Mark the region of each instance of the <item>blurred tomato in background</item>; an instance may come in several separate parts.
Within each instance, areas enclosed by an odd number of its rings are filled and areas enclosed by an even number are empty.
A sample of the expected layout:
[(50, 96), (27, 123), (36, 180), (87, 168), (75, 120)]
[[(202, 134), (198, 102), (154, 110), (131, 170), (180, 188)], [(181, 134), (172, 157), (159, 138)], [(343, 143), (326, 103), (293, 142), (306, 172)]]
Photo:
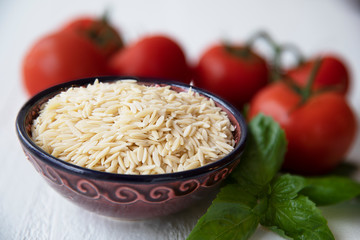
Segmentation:
[(31, 46), (24, 57), (22, 65), (22, 80), (25, 88), (30, 96), (31, 96), (49, 87), (65, 82), (81, 78), (113, 75), (108, 65), (108, 59), (116, 52), (123, 48), (123, 42), (118, 30), (111, 26), (105, 18), (85, 17), (79, 17), (71, 20), (65, 24), (62, 28), (54, 29), (53, 33), (43, 36)]
[(95, 46), (81, 37), (71, 32), (63, 32), (61, 33), (55, 33), (44, 37), (34, 44), (34, 45), (27, 54), (24, 59), (23, 66), (23, 82), (26, 89), (31, 96), (47, 88), (64, 82), (87, 77), (92, 77), (111, 74), (107, 66), (105, 57), (101, 54)]
[(352, 146), (354, 142), (357, 130), (357, 125), (355, 115), (353, 111), (342, 94), (335, 91), (329, 91), (320, 93), (310, 96), (306, 99), (302, 99), (301, 93), (298, 93), (285, 83), (281, 82), (276, 82), (260, 90), (254, 97), (251, 102), (249, 112), (249, 119), (251, 119), (260, 113), (270, 116), (279, 123), (284, 130), (288, 141), (288, 147), (283, 168), (293, 173), (311, 175), (325, 174), (332, 170), (345, 160), (346, 155)]
[(96, 18), (95, 17), (87, 16), (80, 17), (70, 20), (60, 31), (68, 32), (72, 32), (80, 36), (94, 44), (97, 48), (104, 56), (105, 58), (109, 58), (118, 51), (124, 47), (122, 36), (120, 34), (120, 30), (115, 28), (109, 21), (106, 14), (104, 16)]
[(270, 75), (267, 61), (261, 56), (254, 52), (254, 50), (247, 46), (242, 45), (218, 44), (210, 47), (199, 57), (199, 60), (195, 68), (195, 85), (205, 89), (214, 93), (225, 99), (235, 106), (240, 110), (242, 109), (244, 105), (250, 101), (254, 94), (267, 84), (269, 81), (269, 75)]
[(171, 80), (189, 83), (191, 79), (191, 71), (185, 54), (180, 44), (170, 37), (165, 35), (148, 35), (150, 36), (145, 36), (130, 44), (125, 49), (121, 50), (112, 57), (109, 64), (111, 69), (115, 74), (119, 75), (143, 77), (158, 78)]

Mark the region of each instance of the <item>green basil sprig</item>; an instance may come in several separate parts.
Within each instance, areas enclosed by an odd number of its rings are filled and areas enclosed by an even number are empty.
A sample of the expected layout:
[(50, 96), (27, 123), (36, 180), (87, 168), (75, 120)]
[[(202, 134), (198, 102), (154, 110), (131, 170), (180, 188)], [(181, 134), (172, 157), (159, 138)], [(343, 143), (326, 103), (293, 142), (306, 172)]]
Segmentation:
[(200, 218), (187, 240), (198, 240), (234, 240), (249, 239), (260, 224), (287, 239), (299, 239), (328, 240), (335, 239), (320, 211), (316, 206), (334, 204), (354, 198), (360, 194), (360, 184), (346, 177), (334, 176), (311, 178), (287, 174), (281, 175), (279, 171), (283, 162), (287, 144), (284, 132), (271, 118), (260, 114), (248, 124), (249, 130), (248, 142), (239, 165), (228, 178), (206, 213)]

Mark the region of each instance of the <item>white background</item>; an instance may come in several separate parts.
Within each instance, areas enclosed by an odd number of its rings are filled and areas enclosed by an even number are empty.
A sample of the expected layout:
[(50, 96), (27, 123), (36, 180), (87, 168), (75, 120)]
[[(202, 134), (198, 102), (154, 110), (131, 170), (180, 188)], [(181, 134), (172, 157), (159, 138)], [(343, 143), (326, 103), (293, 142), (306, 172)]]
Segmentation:
[[(195, 62), (201, 53), (211, 44), (219, 40), (244, 41), (258, 30), (266, 30), (279, 42), (297, 44), (307, 56), (329, 51), (344, 56), (350, 67), (353, 81), (348, 100), (356, 112), (359, 120), (360, 112), (360, 1), (354, 0), (295, 0), (291, 1), (281, 0), (261, 0), (201, 1), (197, 0), (169, 1), (162, 0), (102, 1), (86, 0), (79, 1), (11, 0), (0, 0), (0, 114), (0, 215), (0, 239), (130, 239), (185, 239), (198, 219), (205, 210), (205, 206), (196, 206), (182, 213), (164, 218), (146, 221), (126, 222), (105, 218), (85, 211), (68, 202), (52, 190), (25, 159), (15, 134), (15, 116), (27, 97), (21, 86), (21, 61), (27, 49), (41, 36), (59, 27), (72, 17), (87, 14), (101, 15), (108, 8), (112, 21), (121, 31), (127, 43), (149, 33), (166, 33), (176, 38), (183, 47), (190, 61)], [(360, 235), (360, 201), (321, 208), (334, 234), (337, 239), (358, 239)], [(360, 143), (359, 136), (347, 159), (360, 165)], [(251, 239), (282, 239), (264, 229), (260, 228)]]

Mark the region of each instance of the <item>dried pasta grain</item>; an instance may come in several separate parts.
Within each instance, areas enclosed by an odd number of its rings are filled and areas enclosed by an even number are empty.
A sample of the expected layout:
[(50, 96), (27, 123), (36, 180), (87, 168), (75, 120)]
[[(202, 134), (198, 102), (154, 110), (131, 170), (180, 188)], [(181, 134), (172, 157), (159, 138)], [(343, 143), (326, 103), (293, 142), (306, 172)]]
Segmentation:
[(84, 87), (74, 87), (60, 93), (47, 101), (42, 107), (39, 115), (34, 121), (32, 127), (32, 137), (35, 143), (45, 151), (64, 161), (70, 162), (79, 166), (100, 171), (125, 174), (161, 174), (193, 169), (218, 160), (232, 151), (235, 143), (232, 133), (234, 129), (225, 112), (220, 108), (216, 106), (213, 100), (209, 99), (190, 89), (186, 92), (176, 92), (168, 86), (163, 87), (142, 85), (132, 80), (118, 81), (111, 83), (102, 83), (97, 81)]

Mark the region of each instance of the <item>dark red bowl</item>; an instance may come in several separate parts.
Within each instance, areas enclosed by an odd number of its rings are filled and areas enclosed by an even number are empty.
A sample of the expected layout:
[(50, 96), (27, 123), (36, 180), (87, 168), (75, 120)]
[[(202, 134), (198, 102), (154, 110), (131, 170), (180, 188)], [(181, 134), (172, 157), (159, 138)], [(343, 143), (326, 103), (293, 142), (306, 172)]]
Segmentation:
[(191, 170), (168, 174), (148, 175), (132, 175), (118, 174), (96, 171), (74, 165), (53, 157), (44, 151), (31, 140), (31, 127), (33, 120), (37, 117), (41, 105), (56, 94), (72, 86), (83, 86), (94, 82), (94, 78), (81, 79), (52, 87), (43, 91), (30, 99), (19, 111), (16, 121), (16, 129), (18, 137), (27, 158), (48, 183), (53, 188), (63, 196), (79, 206), (102, 215), (125, 219), (143, 219), (152, 217), (163, 216), (178, 212), (194, 204), (213, 196), (220, 184), (232, 171), (240, 161), (240, 156), (243, 151), (247, 134), (246, 122), (238, 110), (220, 98), (199, 88), (177, 82), (128, 77), (99, 77), (99, 82), (109, 82), (124, 79), (136, 79), (140, 84), (165, 86), (170, 85), (175, 91), (187, 91), (190, 87), (196, 92), (210, 98), (228, 114), (230, 120), (235, 127), (234, 136), (236, 143), (234, 150), (223, 158), (213, 163)]

